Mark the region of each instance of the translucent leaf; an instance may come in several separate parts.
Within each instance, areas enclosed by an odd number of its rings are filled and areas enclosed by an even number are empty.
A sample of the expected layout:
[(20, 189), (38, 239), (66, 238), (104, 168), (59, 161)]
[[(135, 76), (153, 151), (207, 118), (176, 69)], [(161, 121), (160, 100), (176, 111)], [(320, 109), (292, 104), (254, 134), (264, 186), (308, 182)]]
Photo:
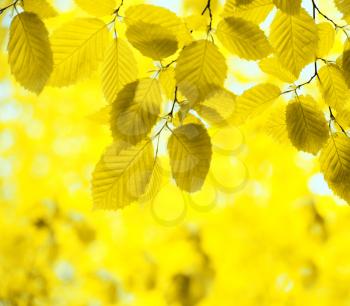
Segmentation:
[(277, 8), (288, 14), (293, 15), (297, 14), (300, 12), (301, 4), (302, 1), (300, 0), (273, 0), (273, 1)]
[(350, 97), (350, 93), (342, 72), (338, 66), (334, 64), (328, 64), (319, 69), (320, 86), (325, 102), (330, 106), (338, 111), (342, 110), (348, 102)]
[(25, 11), (34, 13), (38, 15), (39, 17), (43, 19), (57, 16), (57, 14), (56, 10), (52, 7), (50, 3), (45, 0), (25, 0), (27, 1), (23, 1), (23, 7)]
[(323, 175), (329, 186), (334, 192), (336, 194), (350, 203), (350, 139), (346, 136), (342, 134), (333, 134), (329, 139), (322, 151), (320, 157), (320, 164)]
[(337, 8), (342, 14), (343, 12), (344, 17), (350, 15), (350, 1), (348, 0), (336, 0), (334, 1)]
[(182, 94), (183, 94), (193, 103), (204, 100), (207, 95), (218, 87), (222, 87), (226, 78), (227, 71), (227, 67), (225, 58), (214, 44), (206, 40), (201, 40), (192, 43), (183, 49), (178, 58), (176, 68), (176, 76), (177, 84)]
[(174, 95), (176, 84), (175, 73), (175, 69), (172, 67), (170, 67), (166, 69), (161, 71), (159, 75), (159, 82), (162, 88), (162, 90), (165, 95), (167, 99), (172, 100), (174, 99)]
[(150, 24), (155, 24), (160, 25), (167, 30), (169, 34), (175, 35), (177, 37), (177, 41), (183, 44), (189, 43), (192, 39), (190, 34), (182, 20), (173, 12), (165, 8), (157, 6), (146, 4), (140, 4), (129, 7), (126, 11), (125, 16), (125, 21), (128, 26), (137, 23), (141, 21)]
[(195, 192), (201, 189), (209, 170), (212, 153), (210, 138), (207, 132), (203, 126), (196, 124), (188, 124), (180, 127), (173, 131), (168, 143), (168, 148), (172, 173), (178, 187), (188, 192)]
[(49, 78), (53, 68), (52, 54), (48, 37), (48, 33), (44, 24), (38, 17), (36, 14), (24, 12), (15, 16), (12, 21), (10, 27), (10, 34), (8, 46), (9, 58), (9, 62), (12, 74), (13, 74), (18, 82), (25, 88), (38, 94), (42, 91)]
[(243, 124), (246, 120), (251, 118), (260, 114), (264, 111), (279, 97), (281, 93), (280, 89), (277, 86), (267, 83), (263, 84), (260, 84), (253, 87), (244, 92), (242, 95), (236, 98), (236, 107), (235, 112), (233, 118), (233, 122), (237, 124)]
[(224, 7), (223, 18), (230, 17), (242, 18), (255, 23), (258, 24), (262, 23), (267, 17), (273, 8), (272, 0), (253, 0), (248, 3), (244, 4), (237, 4), (237, 0), (227, 0)]
[(308, 15), (304, 9), (301, 10), (299, 15), (289, 15), (282, 12), (281, 11), (277, 12), (276, 16), (271, 26), (270, 41), (280, 59), (281, 63), (297, 77), (299, 77), (300, 72), (304, 67), (315, 59), (317, 48), (318, 36), (316, 24), (312, 18)]
[(59, 87), (66, 86), (76, 83), (79, 80), (90, 76), (92, 72), (96, 70), (100, 61), (104, 59), (104, 52), (106, 49), (109, 41), (108, 30), (105, 24), (100, 20), (92, 18), (80, 18), (69, 22), (52, 33), (51, 41), (54, 58), (54, 70), (50, 80), (50, 85)]
[(126, 85), (119, 93), (116, 99), (112, 105), (111, 122), (111, 128), (113, 136), (116, 140), (120, 138), (132, 143), (136, 143), (145, 138), (155, 124), (158, 118), (160, 112), (160, 108), (162, 100), (158, 81), (154, 79), (142, 79)]
[(153, 169), (154, 161), (154, 155), (153, 144), (148, 138), (136, 145), (132, 145), (124, 143), (116, 143), (110, 146), (103, 155), (96, 167), (93, 174), (92, 188), (94, 207), (100, 209), (111, 209), (115, 210), (123, 207), (139, 199), (145, 192)]
[(221, 126), (229, 124), (230, 118), (234, 112), (236, 106), (235, 99), (236, 101), (236, 96), (228, 90), (220, 88), (212, 94), (204, 101), (196, 105), (195, 109), (199, 116), (205, 120), (208, 124), (215, 126)]
[(140, 200), (145, 202), (153, 200), (156, 196), (162, 187), (163, 183), (163, 171), (160, 160), (157, 157), (154, 162), (150, 176), (150, 178), (145, 191)]
[(287, 104), (282, 103), (275, 106), (268, 115), (265, 122), (264, 129), (268, 135), (272, 137), (275, 141), (285, 144), (290, 143), (286, 122), (286, 108)]
[(123, 39), (118, 38), (113, 41), (107, 49), (103, 65), (102, 78), (102, 85), (104, 94), (106, 98), (109, 103), (113, 103), (116, 98), (119, 91), (127, 84), (137, 79), (138, 72), (137, 63), (133, 54), (133, 51)]
[(114, 0), (99, 0), (98, 3), (94, 0), (75, 0), (76, 4), (90, 15), (98, 17), (104, 17), (102, 16), (112, 15), (114, 11), (116, 8), (116, 1)]
[(292, 84), (293, 83), (297, 80), (297, 77), (295, 76), (288, 70), (282, 65), (278, 58), (274, 57), (273, 57), (263, 59), (259, 62), (259, 66), (262, 71), (273, 76), (286, 83)]
[(316, 51), (317, 57), (318, 57), (322, 58), (327, 56), (331, 50), (333, 46), (335, 41), (335, 37), (336, 33), (334, 27), (328, 22), (324, 22), (317, 25), (318, 31), (319, 40), (318, 42), (317, 53)]
[(338, 61), (341, 62), (345, 79), (348, 86), (349, 88), (350, 86), (350, 43), (349, 39), (345, 41), (342, 58)]
[(140, 21), (136, 23), (129, 26), (126, 32), (126, 35), (130, 43), (137, 49), (145, 56), (149, 57), (155, 60), (160, 60), (168, 57), (176, 52), (178, 48), (178, 43), (175, 36), (171, 33), (164, 27), (160, 25), (147, 23)]
[(268, 41), (263, 31), (256, 25), (252, 23), (241, 18), (230, 17), (223, 20), (218, 24), (216, 33), (221, 43), (232, 53), (237, 55), (242, 58), (250, 60), (255, 60), (263, 58), (270, 54), (272, 50)]
[(293, 102), (289, 103), (287, 107), (286, 118), (287, 128), (289, 137), (293, 145), (299, 150), (315, 154), (317, 154), (329, 137), (328, 125), (323, 113), (318, 107), (312, 96), (301, 96), (296, 98)]

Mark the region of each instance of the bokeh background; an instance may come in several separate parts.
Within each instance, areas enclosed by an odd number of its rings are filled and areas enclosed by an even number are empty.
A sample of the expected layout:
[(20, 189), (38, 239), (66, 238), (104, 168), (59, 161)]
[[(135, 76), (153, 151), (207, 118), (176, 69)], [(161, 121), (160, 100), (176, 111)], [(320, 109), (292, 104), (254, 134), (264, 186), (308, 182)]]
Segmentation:
[[(93, 209), (90, 188), (92, 171), (104, 149), (112, 141), (105, 118), (99, 111), (106, 103), (102, 95), (99, 71), (91, 78), (72, 87), (61, 89), (48, 88), (38, 97), (20, 88), (10, 74), (7, 62), (6, 46), (12, 11), (0, 17), (0, 268), (0, 305), (72, 305), (77, 306), (128, 305), (173, 306), (284, 305), (350, 305), (350, 208), (345, 202), (333, 196), (319, 171), (318, 159), (308, 154), (298, 152), (287, 143), (279, 143), (263, 132), (261, 126), (268, 119), (267, 115), (240, 128), (234, 127), (210, 131), (214, 146), (213, 163), (204, 189), (190, 197), (181, 193), (170, 180), (152, 202), (136, 203), (118, 212), (97, 211)], [(230, 69), (226, 86), (238, 94), (260, 81), (268, 81), (279, 84), (276, 79), (269, 78), (260, 71), (256, 63), (243, 61), (234, 56), (227, 55)], [(157, 0), (144, 2), (166, 7), (183, 16), (199, 14), (206, 4), (206, 0), (194, 1)], [(77, 16), (86, 16), (69, 0), (51, 1), (61, 15), (58, 21), (54, 18), (47, 21), (51, 28)], [(319, 1), (319, 7), (337, 20), (339, 16), (332, 1)], [(142, 72), (147, 75), (154, 65), (137, 54)], [(334, 59), (340, 54), (340, 34), (330, 58)], [(214, 18), (218, 21), (222, 3), (214, 1)], [(312, 85), (304, 89), (320, 100), (317, 88)], [(126, 5), (141, 3), (137, 0), (125, 0)], [(304, 0), (303, 6), (310, 11), (310, 0)], [(310, 75), (310, 68), (306, 68), (303, 77)], [(2, 7), (8, 1), (0, 1)]]

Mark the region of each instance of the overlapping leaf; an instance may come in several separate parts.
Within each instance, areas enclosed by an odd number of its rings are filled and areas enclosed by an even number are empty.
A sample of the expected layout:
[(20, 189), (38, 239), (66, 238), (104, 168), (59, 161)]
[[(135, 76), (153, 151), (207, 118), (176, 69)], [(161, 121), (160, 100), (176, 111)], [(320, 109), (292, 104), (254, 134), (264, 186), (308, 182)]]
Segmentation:
[(301, 0), (273, 0), (273, 1), (277, 8), (288, 14), (293, 15), (297, 14), (300, 12), (301, 4)]
[(112, 15), (116, 7), (116, 1), (114, 0), (100, 0), (97, 2), (94, 0), (75, 0), (75, 1), (79, 7), (80, 7), (89, 14), (93, 16), (100, 17), (111, 15)]
[(325, 57), (328, 55), (332, 48), (334, 44), (335, 40), (335, 35), (336, 33), (334, 27), (328, 22), (324, 22), (317, 25), (319, 39), (318, 44), (317, 51), (316, 53), (319, 58)]
[(38, 17), (36, 14), (25, 12), (23, 12), (14, 17), (11, 23), (10, 30), (10, 36), (8, 45), (9, 61), (12, 73), (20, 84), (27, 89), (38, 94), (42, 91), (48, 80), (52, 71), (53, 67), (52, 53), (48, 37), (48, 33), (44, 24)]
[(284, 82), (291, 84), (295, 82), (297, 78), (296, 76), (295, 76), (288, 70), (282, 65), (278, 58), (274, 56), (275, 57), (271, 57), (263, 59), (259, 62), (259, 66), (262, 71), (275, 77)]
[(43, 19), (57, 16), (57, 12), (51, 5), (47, 0), (27, 0), (22, 2), (25, 11), (34, 13), (38, 15), (39, 17)]

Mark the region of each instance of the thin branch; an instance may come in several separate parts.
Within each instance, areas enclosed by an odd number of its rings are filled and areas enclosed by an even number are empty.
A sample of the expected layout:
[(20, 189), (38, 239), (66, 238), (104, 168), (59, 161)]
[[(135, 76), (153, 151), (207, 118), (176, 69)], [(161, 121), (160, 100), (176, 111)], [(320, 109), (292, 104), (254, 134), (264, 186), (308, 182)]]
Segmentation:
[(208, 26), (208, 35), (211, 32), (212, 28), (213, 16), (211, 6), (211, 0), (208, 0), (206, 5), (204, 9), (203, 10), (201, 15), (203, 15), (208, 11), (210, 19), (210, 22)]
[(23, 1), (21, 0), (15, 0), (14, 2), (5, 7), (0, 9), (0, 15), (8, 9), (12, 7), (16, 8), (17, 3), (20, 1)]

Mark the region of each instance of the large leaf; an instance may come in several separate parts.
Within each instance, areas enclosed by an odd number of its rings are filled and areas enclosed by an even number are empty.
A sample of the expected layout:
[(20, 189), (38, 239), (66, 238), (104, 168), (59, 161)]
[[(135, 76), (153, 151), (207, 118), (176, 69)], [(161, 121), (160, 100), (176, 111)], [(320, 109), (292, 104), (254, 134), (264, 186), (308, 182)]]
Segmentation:
[(281, 10), (286, 13), (292, 15), (298, 14), (300, 12), (301, 4), (302, 1), (300, 0), (273, 0), (274, 4)]
[(296, 98), (293, 102), (289, 103), (287, 107), (286, 118), (287, 128), (289, 137), (293, 145), (299, 150), (315, 154), (323, 147), (329, 136), (328, 125), (323, 113), (318, 107), (312, 96), (301, 96)]
[(162, 100), (159, 85), (157, 79), (142, 79), (126, 85), (119, 93), (116, 99), (112, 105), (111, 120), (111, 128), (115, 140), (120, 138), (134, 144), (145, 138), (155, 124), (158, 118), (160, 112), (160, 108)]
[(253, 87), (244, 92), (242, 95), (236, 98), (236, 106), (234, 114), (232, 119), (235, 124), (242, 124), (248, 119), (260, 114), (270, 106), (281, 94), (280, 88), (272, 84), (266, 83), (264, 84), (260, 84)]
[(193, 103), (204, 100), (208, 94), (219, 87), (222, 87), (226, 78), (227, 68), (225, 57), (223, 56), (215, 45), (207, 40), (201, 40), (192, 43), (182, 50), (177, 61), (176, 72), (176, 76), (177, 84), (181, 92)]
[(342, 134), (332, 134), (322, 151), (320, 156), (320, 160), (321, 170), (329, 186), (337, 195), (350, 202), (350, 139), (346, 136)]
[(350, 93), (342, 72), (340, 68), (334, 64), (329, 64), (322, 67), (319, 72), (320, 86), (325, 102), (330, 106), (340, 112), (349, 101), (350, 97)]
[(190, 192), (194, 192), (200, 190), (204, 182), (209, 170), (212, 152), (210, 137), (204, 127), (198, 124), (186, 124), (173, 131), (168, 143), (168, 148), (172, 173), (177, 185), (183, 190)]
[(273, 8), (272, 0), (253, 0), (246, 3), (238, 3), (237, 0), (227, 0), (224, 7), (223, 17), (235, 17), (239, 18), (240, 17), (252, 22), (259, 24), (264, 21), (269, 14)]
[(55, 10), (47, 0), (27, 0), (22, 2), (25, 11), (30, 12), (37, 14), (40, 18), (48, 18), (57, 16), (57, 12)]
[(133, 51), (123, 39), (118, 38), (112, 42), (107, 50), (103, 65), (102, 80), (102, 84), (103, 90), (105, 97), (109, 103), (114, 102), (116, 98), (118, 93), (125, 85), (134, 81), (137, 79), (138, 72), (137, 63), (133, 54)]
[(271, 26), (270, 41), (280, 59), (281, 63), (297, 77), (298, 77), (301, 71), (304, 67), (315, 59), (317, 50), (318, 36), (317, 27), (314, 21), (303, 8), (298, 15), (289, 15), (279, 11), (276, 15), (274, 20)]
[(335, 31), (334, 26), (328, 22), (324, 22), (317, 25), (319, 39), (318, 43), (317, 52), (316, 51), (317, 57), (318, 57), (322, 58), (327, 56), (331, 50), (333, 46), (334, 45), (336, 32)]
[(154, 153), (152, 141), (147, 139), (134, 146), (126, 143), (119, 142), (112, 145), (108, 148), (95, 168), (93, 175), (92, 187), (94, 206), (99, 209), (117, 209), (122, 208), (134, 201), (138, 200), (145, 192), (154, 167)]
[(274, 56), (275, 57), (271, 57), (263, 59), (259, 62), (259, 66), (262, 71), (277, 78), (282, 81), (290, 84), (294, 83), (297, 79), (297, 77), (295, 76), (288, 70), (283, 66), (278, 58)]
[(54, 32), (51, 37), (51, 41), (54, 58), (54, 70), (50, 80), (50, 85), (59, 87), (73, 84), (79, 80), (90, 76), (92, 72), (96, 70), (100, 61), (103, 60), (104, 52), (107, 47), (109, 41), (108, 36), (108, 30), (105, 24), (98, 19), (90, 18), (79, 18), (65, 24)]
[(112, 15), (116, 7), (116, 1), (114, 0), (101, 0), (97, 1), (93, 0), (75, 0), (75, 1), (79, 7), (80, 7), (84, 10), (89, 14), (93, 16), (100, 17), (105, 16)]
[(231, 52), (238, 55), (239, 57), (250, 60), (255, 60), (263, 58), (270, 54), (272, 50), (268, 41), (263, 31), (255, 24), (245, 20), (241, 18), (230, 17), (223, 20), (218, 24), (216, 33), (219, 39), (224, 46)]
[(151, 58), (155, 60), (160, 60), (164, 58), (168, 57), (176, 52), (178, 48), (178, 43), (176, 37), (166, 28), (160, 25), (153, 24), (140, 21), (136, 23), (129, 26), (126, 32), (126, 35), (130, 43), (144, 55)]
[(42, 91), (49, 78), (53, 68), (52, 54), (48, 37), (48, 33), (43, 22), (35, 14), (31, 13), (23, 12), (14, 17), (11, 23), (10, 30), (10, 36), (8, 45), (9, 61), (12, 73), (20, 84), (27, 89), (38, 94)]

